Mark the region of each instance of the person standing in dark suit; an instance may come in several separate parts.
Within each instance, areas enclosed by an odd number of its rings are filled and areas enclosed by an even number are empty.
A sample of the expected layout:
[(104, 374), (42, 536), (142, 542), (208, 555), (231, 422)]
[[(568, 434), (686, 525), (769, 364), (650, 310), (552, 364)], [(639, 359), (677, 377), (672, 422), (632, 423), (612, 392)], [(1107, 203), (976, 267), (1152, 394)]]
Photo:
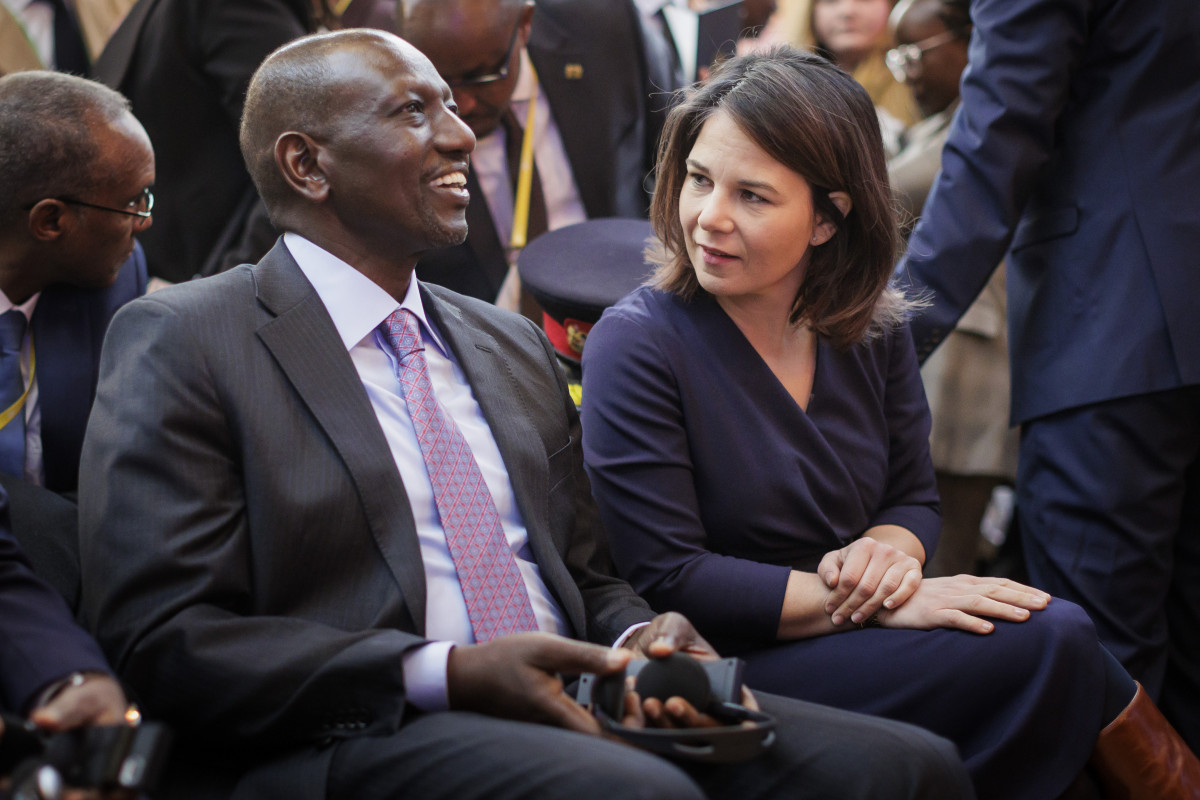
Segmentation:
[(238, 151), (237, 130), (247, 85), (254, 70), (273, 49), (316, 28), (319, 20), (313, 0), (141, 0), (131, 10), (94, 65), (93, 76), (130, 98), (134, 113), (145, 126), (157, 153), (159, 206), (154, 229), (142, 238), (151, 277), (174, 283), (257, 259), (270, 247), (277, 235), (267, 219)]
[[(612, 571), (581, 463), (578, 420), (548, 343), (531, 321), (412, 278), (420, 253), (466, 237), (465, 171), (474, 140), (432, 64), (409, 44), (386, 32), (358, 29), (304, 38), (269, 57), (250, 84), (241, 139), (248, 166), (283, 238), (258, 264), (163, 290), (130, 304), (113, 320), (97, 400), (84, 448), (80, 509), (85, 613), (103, 646), (151, 714), (171, 722), (187, 743), (175, 747), (213, 773), (215, 763), (232, 772), (228, 797), (479, 798), (540, 797), (969, 797), (965, 775), (948, 743), (917, 729), (763, 697), (758, 701), (779, 719), (778, 743), (760, 758), (727, 769), (686, 771), (652, 755), (598, 738), (599, 724), (564, 692), (559, 674), (620, 672), (632, 652), (605, 648), (620, 638), (637, 653), (712, 652), (680, 615), (656, 616)], [(696, 710), (675, 701), (642, 706), (651, 720), (692, 726)], [(455, 500), (454, 486), (469, 487), (473, 515)], [(478, 569), (498, 577), (485, 587)]]
[(917, 350), (923, 358), (945, 337), (1006, 256), (1014, 423), (1022, 426), (1016, 491), (1019, 525), (1032, 582), (1084, 606), (1096, 624), (1102, 640), (1147, 690), (1195, 751), (1200, 750), (1200, 337), (1193, 299), (1200, 290), (1200, 216), (1195, 198), (1200, 179), (1200, 48), (1200, 5), (1190, 0), (977, 0), (961, 102), (943, 153), (942, 169), (898, 271), (915, 287), (929, 292), (933, 305), (913, 323)]
[(148, 230), (156, 165), (148, 137), (121, 95), (95, 82), (53, 72), (33, 71), (0, 78), (0, 185), (13, 188), (0, 195), (0, 333), (7, 335), (0, 357), (0, 381), (4, 381), (0, 410), (11, 409), (0, 428), (0, 473), (63, 493), (75, 492), (84, 432), (98, 378), (101, 347), (107, 326), (117, 308), (146, 291), (146, 264), (135, 238)]
[[(669, 65), (649, 64), (642, 24), (631, 0), (597, 4), (585, 0), (411, 0), (397, 3), (397, 31), (426, 55), (451, 86), (463, 117), (479, 140), (467, 186), (476, 200), (468, 209), (469, 234), (466, 243), (426, 253), (417, 268), (422, 279), (494, 303), (510, 273), (516, 168), (532, 104), (534, 121), (532, 166), (537, 182), (525, 238), (598, 216), (645, 218), (650, 201), (647, 191), (661, 119), (651, 113), (653, 93), (672, 90), (674, 86), (654, 86), (651, 75), (670, 74)], [(516, 292), (506, 290), (502, 305), (514, 309)]]

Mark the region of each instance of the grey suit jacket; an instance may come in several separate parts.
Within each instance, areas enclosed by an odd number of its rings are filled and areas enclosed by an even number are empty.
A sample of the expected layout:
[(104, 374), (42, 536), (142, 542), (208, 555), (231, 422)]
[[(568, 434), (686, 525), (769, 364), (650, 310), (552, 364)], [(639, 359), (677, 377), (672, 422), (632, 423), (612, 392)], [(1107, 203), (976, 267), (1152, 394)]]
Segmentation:
[[(164, 719), (206, 739), (239, 746), (305, 744), (338, 737), (385, 734), (400, 727), (406, 712), (400, 655), (424, 641), (425, 590), (419, 546), (407, 495), (366, 392), (322, 302), (281, 242), (258, 264), (171, 288), (131, 303), (115, 317), (106, 343), (98, 392), (84, 447), (80, 489), (81, 547), (85, 614), (103, 647), (151, 716)], [(543, 578), (562, 606), (576, 636), (604, 644), (652, 613), (626, 584), (614, 578), (581, 463), (578, 420), (544, 336), (527, 320), (436, 287), (423, 287), (422, 299), (469, 380), (503, 455)]]

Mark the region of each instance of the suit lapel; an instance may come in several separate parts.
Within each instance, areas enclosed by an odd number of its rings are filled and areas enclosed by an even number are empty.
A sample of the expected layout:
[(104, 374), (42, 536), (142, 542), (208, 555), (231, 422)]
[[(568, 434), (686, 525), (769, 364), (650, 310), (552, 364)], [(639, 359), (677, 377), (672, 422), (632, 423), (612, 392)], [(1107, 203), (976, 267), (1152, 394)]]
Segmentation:
[(35, 309), (32, 322), (32, 337), (38, 359), (37, 368), (45, 485), (57, 492), (74, 485), (77, 474), (79, 451), (95, 391), (98, 343), (93, 340), (93, 308), (79, 292), (51, 286), (44, 291)]
[(467, 242), (478, 263), (479, 268), (498, 294), (508, 270), (508, 260), (506, 256), (485, 198), (474, 172), (469, 170), (467, 187), (472, 199), (467, 208), (466, 217), (470, 233)]
[(426, 313), (444, 338), (463, 371), (501, 453), (542, 579), (554, 594), (577, 636), (584, 636), (587, 629), (582, 598), (551, 536), (548, 504), (549, 470), (547, 456), (542, 447), (542, 436), (521, 400), (520, 386), (504, 350), (497, 341), (464, 316), (460, 308), (439, 298), (422, 285), (422, 299)]
[[(528, 51), (537, 71), (539, 84), (544, 91), (552, 109), (580, 196), (589, 218), (612, 216), (613, 176), (610, 160), (612, 155), (607, 125), (597, 125), (592, 92), (610, 93), (614, 88), (595, 79), (603, 74), (609, 80), (617, 80), (619, 76), (603, 71), (601, 66), (579, 42), (574, 42), (558, 27), (550, 16), (540, 12), (535, 15)], [(567, 65), (583, 67), (583, 78), (567, 78)]]
[(527, 414), (519, 405), (518, 387), (500, 345), (495, 339), (463, 319), (461, 309), (434, 296), (422, 286), (422, 299), (428, 313), (449, 345), (463, 371), (500, 450), (522, 514), (528, 528), (546, 529), (544, 502), (548, 470), (543, 452), (540, 458), (525, 458), (531, 451), (531, 443), (540, 450), (541, 437)]
[(117, 29), (93, 65), (93, 77), (108, 86), (119, 90), (128, 72), (144, 24), (159, 0), (138, 0)]
[(423, 564), (411, 507), (374, 409), (323, 303), (280, 240), (254, 270), (258, 299), (275, 316), (260, 327), (257, 333), (341, 457), (355, 487), (378, 548), (391, 569), (404, 596), (417, 634), (424, 634), (426, 596)]
[(109, 38), (114, 32), (134, 4), (134, 0), (91, 0), (87, 2), (76, 2), (74, 6), (82, 34), (87, 44), (89, 56), (94, 62), (106, 45)]

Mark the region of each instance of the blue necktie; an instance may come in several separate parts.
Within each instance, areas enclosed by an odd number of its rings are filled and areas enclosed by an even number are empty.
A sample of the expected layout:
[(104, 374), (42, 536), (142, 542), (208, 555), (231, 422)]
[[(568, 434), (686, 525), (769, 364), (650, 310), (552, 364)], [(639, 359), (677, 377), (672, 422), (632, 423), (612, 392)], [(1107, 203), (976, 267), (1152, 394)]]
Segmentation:
[[(25, 314), (15, 308), (0, 315), (0, 411), (11, 408), (21, 400), (26, 390), (21, 370), (21, 350), (27, 323)], [(0, 473), (24, 479), (25, 455), (25, 411), (23, 403), (15, 411), (8, 422), (0, 430)]]

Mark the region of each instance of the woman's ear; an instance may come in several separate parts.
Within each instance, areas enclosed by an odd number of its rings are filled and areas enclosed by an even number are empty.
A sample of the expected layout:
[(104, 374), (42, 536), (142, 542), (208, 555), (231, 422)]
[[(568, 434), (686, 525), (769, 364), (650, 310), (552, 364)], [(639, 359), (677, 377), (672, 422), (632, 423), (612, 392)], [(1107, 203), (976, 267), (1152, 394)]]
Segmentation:
[[(837, 231), (837, 224), (818, 211), (816, 215), (816, 220), (810, 244), (820, 245), (830, 240)], [(844, 218), (848, 216), (852, 209), (852, 202), (848, 194), (842, 191), (834, 191), (827, 196)]]
[(285, 181), (295, 191), (313, 202), (321, 202), (328, 196), (329, 188), (321, 161), (321, 146), (305, 133), (286, 132), (277, 139), (275, 146), (275, 159)]

